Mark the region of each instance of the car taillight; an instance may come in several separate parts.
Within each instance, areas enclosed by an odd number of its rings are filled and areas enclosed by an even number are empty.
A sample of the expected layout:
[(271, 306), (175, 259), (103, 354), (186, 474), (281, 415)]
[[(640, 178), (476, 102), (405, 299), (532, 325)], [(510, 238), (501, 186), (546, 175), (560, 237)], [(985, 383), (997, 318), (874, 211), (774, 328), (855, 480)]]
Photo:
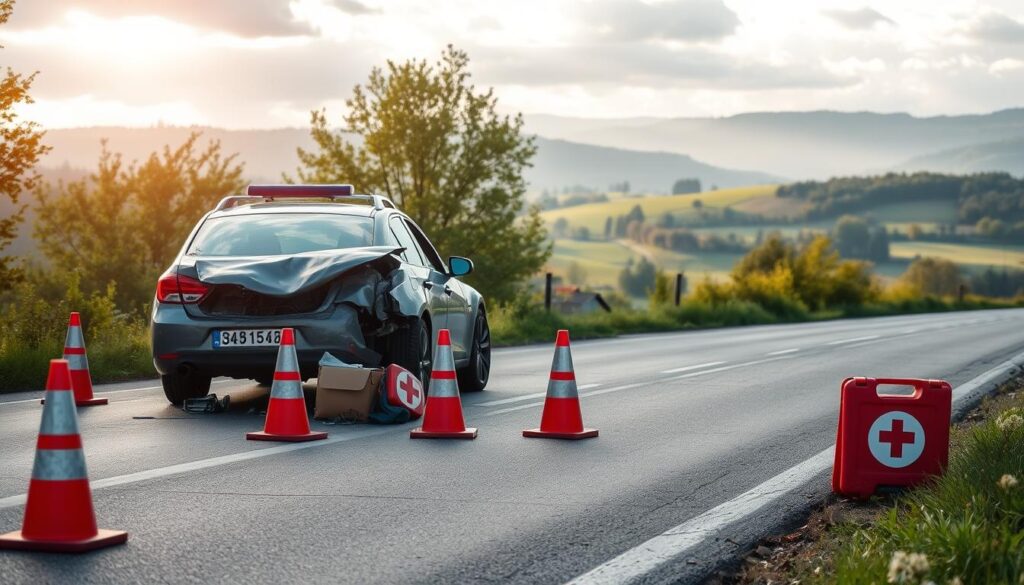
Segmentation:
[(187, 276), (171, 273), (161, 277), (158, 281), (156, 296), (159, 302), (164, 303), (188, 304), (197, 302), (210, 290), (207, 286), (198, 280)]

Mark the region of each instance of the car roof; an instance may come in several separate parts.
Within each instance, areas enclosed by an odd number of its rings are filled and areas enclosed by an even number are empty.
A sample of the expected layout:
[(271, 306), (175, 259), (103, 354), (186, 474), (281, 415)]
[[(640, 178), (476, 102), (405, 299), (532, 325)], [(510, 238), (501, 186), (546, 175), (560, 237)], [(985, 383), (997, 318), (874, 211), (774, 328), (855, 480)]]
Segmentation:
[(371, 217), (378, 211), (371, 205), (366, 205), (347, 203), (315, 201), (296, 201), (272, 201), (242, 205), (214, 211), (208, 216), (212, 218), (258, 214), (296, 213), (311, 214), (329, 214)]

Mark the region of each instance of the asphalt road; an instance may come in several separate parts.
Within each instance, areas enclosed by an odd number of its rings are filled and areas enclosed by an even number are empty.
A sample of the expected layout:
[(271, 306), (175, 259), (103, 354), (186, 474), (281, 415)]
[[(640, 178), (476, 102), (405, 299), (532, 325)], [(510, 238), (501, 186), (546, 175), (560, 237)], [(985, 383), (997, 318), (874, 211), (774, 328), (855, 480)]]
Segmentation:
[[(232, 412), (191, 416), (169, 406), (154, 381), (97, 386), (98, 394), (111, 398), (108, 406), (78, 409), (100, 527), (129, 530), (129, 544), (81, 556), (0, 552), (0, 583), (465, 583), (480, 582), (563, 583), (662, 532), (703, 513), (817, 453), (834, 442), (840, 381), (850, 375), (945, 378), (956, 386), (1024, 349), (1024, 309), (897, 317), (647, 335), (572, 343), (585, 423), (601, 430), (599, 439), (567, 442), (522, 438), (521, 429), (537, 426), (553, 347), (537, 346), (496, 350), (491, 385), (484, 393), (463, 395), (467, 424), (481, 429), (476, 441), (410, 441), (411, 426), (312, 425), (330, 433), (329, 440), (298, 447), (244, 441), (244, 432), (262, 428), (260, 409), (268, 390), (246, 381), (214, 381), (213, 392), (232, 395)], [(19, 528), (23, 511), (16, 498), (27, 490), (40, 414), (37, 392), (0, 396), (0, 533)], [(690, 579), (713, 561), (709, 556), (664, 569), (650, 580)], [(755, 521), (721, 536), (719, 549), (758, 529)], [(827, 490), (823, 480), (795, 498)], [(795, 503), (781, 502), (777, 514)]]

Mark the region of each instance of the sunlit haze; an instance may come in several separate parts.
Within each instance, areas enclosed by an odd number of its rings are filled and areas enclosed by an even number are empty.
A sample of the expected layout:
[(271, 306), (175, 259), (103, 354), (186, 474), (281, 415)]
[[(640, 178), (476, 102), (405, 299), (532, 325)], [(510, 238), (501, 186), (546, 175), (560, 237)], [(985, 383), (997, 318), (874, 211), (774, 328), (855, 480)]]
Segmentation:
[(477, 2), (463, 1), (432, 2), (339, 0), (114, 1), (20, 0), (0, 36), (5, 64), (19, 71), (41, 71), (33, 90), (35, 101), (24, 113), (48, 127), (107, 125), (200, 124), (233, 128), (305, 126), (311, 109), (324, 107), (339, 115), (352, 87), (386, 59), (435, 58), (448, 42), (469, 52), (475, 83), (495, 88), (503, 110), (588, 117), (723, 116), (749, 111), (816, 110), (907, 112), (917, 115), (976, 113), (1017, 106), (1024, 91), (1024, 4), (1007, 0), (924, 0), (858, 3), (806, 0), (667, 0), (655, 3), (633, 0)]

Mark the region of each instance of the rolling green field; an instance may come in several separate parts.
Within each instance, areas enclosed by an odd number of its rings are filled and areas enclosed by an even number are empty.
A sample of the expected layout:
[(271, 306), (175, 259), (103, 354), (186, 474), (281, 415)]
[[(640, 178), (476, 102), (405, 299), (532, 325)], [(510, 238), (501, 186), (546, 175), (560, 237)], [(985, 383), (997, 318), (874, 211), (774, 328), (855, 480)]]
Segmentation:
[[(606, 219), (627, 213), (635, 205), (640, 205), (646, 217), (652, 219), (668, 213), (678, 220), (696, 215), (693, 202), (699, 199), (705, 208), (716, 209), (731, 207), (739, 211), (773, 217), (791, 216), (800, 210), (800, 202), (774, 197), (775, 185), (757, 186), (675, 196), (614, 197), (611, 201), (548, 211), (541, 214), (550, 227), (557, 219), (565, 217), (571, 229), (586, 226), (596, 237), (603, 233)], [(636, 261), (643, 255), (667, 272), (685, 271), (691, 284), (706, 275), (716, 280), (725, 278), (740, 255), (718, 253), (684, 254), (642, 245), (627, 240), (609, 241), (580, 241), (557, 238), (548, 268), (557, 274), (565, 275), (573, 260), (586, 271), (588, 286), (617, 286), (619, 273), (631, 258)], [(976, 273), (988, 267), (1024, 269), (1024, 247), (965, 243), (891, 242), (892, 261), (876, 265), (875, 272), (886, 280), (896, 279), (916, 256), (929, 256), (948, 259), (961, 265), (966, 272)], [(883, 222), (888, 229), (907, 233), (913, 224), (927, 232), (937, 231), (938, 226), (956, 223), (956, 209), (950, 201), (916, 201), (878, 206), (861, 214)], [(755, 225), (695, 228), (694, 233), (715, 235), (725, 238), (732, 234), (749, 244), (754, 242), (759, 232), (766, 234), (777, 231), (787, 238), (795, 238), (802, 229), (826, 234), (834, 227), (834, 218), (797, 224)]]
[(635, 205), (640, 205), (646, 217), (653, 219), (670, 212), (676, 219), (694, 215), (698, 212), (693, 207), (694, 200), (700, 200), (705, 208), (719, 209), (731, 206), (742, 211), (741, 204), (755, 199), (774, 198), (775, 185), (763, 185), (692, 194), (669, 196), (651, 196), (620, 198), (601, 203), (595, 203), (543, 212), (542, 216), (550, 226), (561, 217), (565, 217), (572, 227), (586, 227), (593, 233), (603, 233), (606, 218), (626, 214)]
[(566, 276), (570, 262), (575, 262), (586, 271), (588, 286), (617, 286), (619, 274), (630, 259), (638, 261), (643, 254), (661, 269), (674, 273), (683, 270), (691, 283), (706, 275), (716, 279), (724, 278), (741, 255), (734, 254), (712, 254), (688, 255), (629, 242), (587, 242), (559, 239), (554, 241), (554, 251), (547, 267), (557, 274)]
[(909, 260), (917, 256), (928, 256), (948, 259), (958, 264), (975, 267), (1003, 267), (1024, 269), (1024, 247), (1019, 246), (1001, 245), (963, 244), (928, 242), (894, 242), (890, 245), (891, 257)]

